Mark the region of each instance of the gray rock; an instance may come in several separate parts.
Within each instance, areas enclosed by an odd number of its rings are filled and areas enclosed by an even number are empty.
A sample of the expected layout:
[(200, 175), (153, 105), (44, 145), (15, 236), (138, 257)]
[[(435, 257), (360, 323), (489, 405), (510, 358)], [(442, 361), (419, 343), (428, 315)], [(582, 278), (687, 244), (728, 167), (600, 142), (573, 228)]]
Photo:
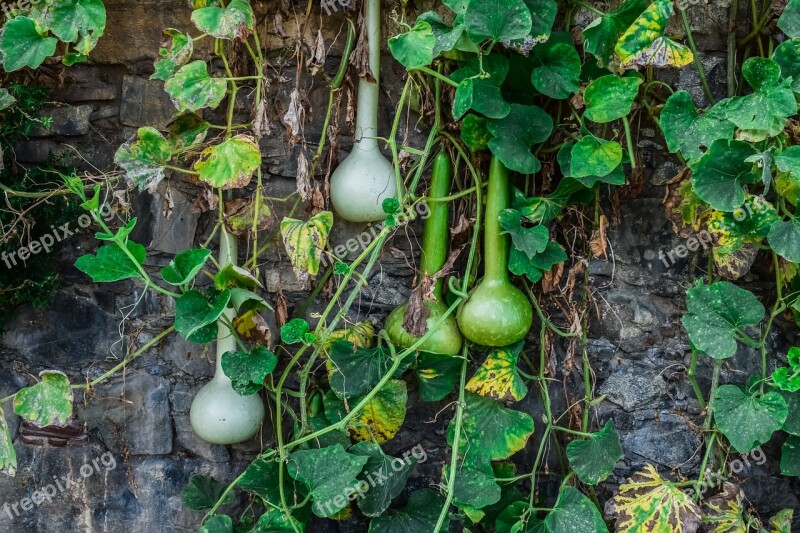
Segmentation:
[(669, 412), (661, 412), (656, 420), (648, 420), (635, 430), (628, 433), (622, 432), (622, 445), (626, 453), (636, 454), (650, 462), (670, 468), (690, 472), (699, 464), (700, 458), (696, 453), (701, 444), (698, 435), (689, 421)]
[(169, 96), (163, 89), (163, 82), (158, 80), (151, 80), (137, 76), (124, 76), (122, 86), (122, 95), (120, 103), (120, 122), (125, 125), (134, 127), (151, 126), (163, 131), (176, 113), (176, 109)]
[(205, 460), (217, 463), (222, 463), (230, 460), (230, 455), (225, 446), (212, 444), (201, 439), (194, 431), (191, 426), (190, 420), (188, 415), (178, 415), (174, 417), (177, 443), (187, 451), (196, 456)]
[(62, 136), (79, 136), (88, 134), (91, 128), (90, 121), (90, 117), (93, 111), (93, 105), (79, 105), (75, 106), (63, 106), (47, 108), (38, 113), (40, 118), (49, 118), (51, 122), (48, 128), (41, 124), (31, 130), (31, 137), (42, 137), (55, 135)]
[(174, 367), (181, 372), (196, 377), (208, 377), (213, 376), (215, 367), (214, 356), (208, 349), (202, 345), (191, 343), (185, 340), (180, 335), (174, 334), (164, 343), (164, 347), (160, 351), (161, 356), (172, 363)]
[(598, 388), (597, 395), (605, 395), (607, 400), (619, 405), (626, 411), (633, 411), (640, 408), (652, 407), (652, 403), (660, 398), (665, 390), (665, 383), (659, 372), (641, 367), (625, 366), (613, 371), (606, 381)]

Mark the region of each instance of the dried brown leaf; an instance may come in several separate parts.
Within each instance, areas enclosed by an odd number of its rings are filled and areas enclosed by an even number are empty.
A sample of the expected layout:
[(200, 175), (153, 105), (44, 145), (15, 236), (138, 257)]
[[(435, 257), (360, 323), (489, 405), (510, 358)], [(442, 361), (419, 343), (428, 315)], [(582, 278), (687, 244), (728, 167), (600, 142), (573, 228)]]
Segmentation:
[(289, 137), (290, 146), (294, 146), (300, 139), (303, 130), (305, 117), (305, 110), (302, 104), (302, 98), (299, 90), (296, 88), (291, 91), (289, 107), (287, 111), (282, 118), (282, 123), (286, 126)]
[(200, 196), (193, 201), (192, 208), (192, 212), (206, 212), (211, 211), (217, 208), (219, 201), (219, 197), (210, 189), (204, 189)]
[(304, 150), (300, 150), (298, 156), (296, 182), (297, 191), (303, 201), (307, 201), (311, 199), (313, 191), (313, 187), (309, 178), (309, 172), (308, 161)]
[(326, 58), (326, 52), (325, 45), (321, 29), (319, 29), (315, 39), (311, 46), (310, 54), (306, 61), (306, 66), (309, 70), (312, 76), (316, 75), (323, 66)]
[(607, 240), (606, 231), (608, 223), (608, 218), (604, 215), (600, 215), (598, 228), (594, 231), (591, 239), (589, 243), (593, 256), (598, 257), (602, 256), (603, 258), (607, 259)]
[(281, 328), (288, 320), (288, 301), (282, 291), (282, 286), (278, 283), (275, 307), (275, 317), (278, 328)]

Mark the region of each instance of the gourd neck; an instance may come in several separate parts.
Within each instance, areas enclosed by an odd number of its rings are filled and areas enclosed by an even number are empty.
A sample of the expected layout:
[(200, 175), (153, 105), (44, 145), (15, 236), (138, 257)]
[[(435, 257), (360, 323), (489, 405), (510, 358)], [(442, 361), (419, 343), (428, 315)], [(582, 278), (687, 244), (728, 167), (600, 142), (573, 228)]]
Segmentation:
[[(227, 352), (236, 350), (236, 339), (226, 323), (221, 318), (218, 322), (218, 332), (216, 348), (216, 367), (214, 379), (221, 382), (231, 383), (230, 379), (225, 375), (221, 365), (222, 355)], [(220, 270), (229, 265), (236, 265), (238, 254), (238, 240), (236, 236), (229, 234), (224, 227), (221, 230), (219, 261)], [(234, 309), (226, 307), (223, 313), (229, 323), (235, 318), (236, 314)]]
[(484, 280), (508, 283), (509, 277), (507, 268), (508, 246), (508, 236), (501, 233), (502, 229), (499, 220), (500, 213), (509, 206), (509, 185), (508, 172), (506, 168), (494, 154), (491, 158), (487, 191), (486, 210), (484, 224), (484, 254), (485, 263)]
[(358, 149), (365, 152), (378, 150), (377, 135), (379, 90), (380, 76), (380, 0), (366, 0), (364, 21), (368, 47), (368, 63), (375, 80), (375, 84), (364, 78), (360, 78), (358, 88), (356, 125), (354, 150)]
[[(430, 188), (428, 196), (431, 200), (427, 203), (429, 215), (425, 223), (423, 238), (423, 245), (420, 263), (422, 273), (431, 276), (438, 272), (443, 266), (447, 258), (449, 223), (449, 202), (434, 200), (448, 196), (451, 186), (451, 164), (450, 159), (445, 153), (441, 152), (435, 157), (431, 178)], [(436, 281), (434, 293), (438, 301), (442, 302), (443, 280), (441, 278)]]

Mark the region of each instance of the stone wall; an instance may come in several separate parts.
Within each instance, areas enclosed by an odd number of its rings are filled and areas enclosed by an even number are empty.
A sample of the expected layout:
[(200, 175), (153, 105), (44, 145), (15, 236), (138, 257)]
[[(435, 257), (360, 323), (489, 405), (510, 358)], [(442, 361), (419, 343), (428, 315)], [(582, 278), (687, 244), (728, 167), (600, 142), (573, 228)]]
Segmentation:
[[(206, 444), (193, 434), (187, 417), (193, 395), (213, 375), (213, 354), (172, 335), (89, 395), (77, 397), (76, 437), (62, 446), (31, 444), (10, 409), (6, 409), (18, 454), (19, 470), (15, 479), (0, 475), (0, 502), (16, 503), (55, 477), (81, 478), (81, 467), (110, 451), (117, 467), (100, 469), (50, 502), (12, 519), (0, 510), (0, 532), (167, 532), (194, 530), (203, 514), (183, 509), (179, 495), (192, 473), (211, 474), (226, 482), (234, 478), (257, 453), (272, 444), (269, 431), (242, 445), (226, 447)], [(679, 169), (650, 124), (640, 124), (639, 145), (645, 166), (640, 189), (620, 203), (618, 221), (610, 230), (609, 260), (592, 260), (589, 266), (596, 311), (591, 314), (588, 346), (597, 392), (607, 398), (592, 415), (594, 420), (613, 418), (622, 436), (625, 457), (599, 495), (607, 499), (611, 487), (648, 461), (663, 471), (697, 475), (700, 461), (702, 416), (686, 376), (690, 351), (679, 321), (684, 306), (683, 297), (699, 257), (688, 258), (667, 269), (656, 254), (680, 244), (662, 210), (664, 184)], [(53, 152), (80, 166), (113, 169), (113, 152), (142, 125), (165, 126), (174, 110), (160, 83), (149, 79), (162, 28), (189, 29), (189, 11), (184, 0), (105, 0), (109, 19), (107, 32), (89, 62), (63, 71), (63, 85), (53, 93), (59, 102), (43, 113), (54, 118), (50, 129), (37, 131), (15, 151), (20, 162), (39, 163)], [(168, 301), (132, 282), (93, 285), (71, 265), (76, 257), (97, 245), (88, 233), (73, 238), (56, 254), (64, 285), (49, 310), (20, 309), (0, 347), (0, 398), (31, 383), (30, 375), (51, 367), (66, 372), (74, 383), (97, 377), (167, 326), (172, 312)], [(192, 210), (197, 188), (174, 177), (152, 194), (143, 192), (131, 198), (131, 209), (140, 222), (133, 239), (148, 246), (147, 269), (156, 272), (177, 252), (205, 239), (210, 229), (210, 215)], [(357, 313), (381, 318), (405, 299), (412, 282), (418, 231), (412, 227), (393, 238), (369, 281)], [(270, 196), (283, 197), (295, 188), (296, 148), (290, 148), (279, 122), (294, 86), (294, 61), (276, 60), (271, 89), (273, 135), (261, 141), (267, 187)], [(445, 456), (444, 435), (450, 411), (440, 412), (449, 402), (429, 404), (418, 402), (412, 385), (408, 418), (402, 432), (386, 446), (389, 452), (401, 452), (421, 442), (430, 456), (408, 483), (413, 488), (438, 482)], [(739, 475), (749, 501), (766, 516), (783, 507), (800, 508), (800, 482), (778, 475), (779, 441), (763, 446), (770, 460), (762, 466), (753, 465)], [(726, 6), (694, 6), (688, 11), (715, 94), (724, 95)], [(292, 311), (309, 295), (296, 280), (281, 246), (273, 246), (265, 259), (264, 276), (271, 298), (282, 288)], [(319, 78), (303, 80), (312, 113), (304, 132), (312, 150), (320, 135), (328, 91)], [(325, 16), (314, 9), (312, 28), (322, 24), (324, 41), (331, 45), (325, 68), (332, 73), (339, 63), (342, 15)], [(387, 56), (383, 64), (382, 125), (388, 125), (402, 85), (401, 69)], [(694, 69), (662, 74), (671, 84), (690, 90), (700, 104), (704, 98)], [(743, 348), (731, 366), (748, 371), (757, 358)], [(266, 19), (270, 48), (286, 45), (270, 17)], [(341, 243), (362, 228), (337, 224), (333, 243)], [(538, 396), (531, 394), (521, 405), (540, 421)], [(711, 369), (704, 361), (698, 369), (702, 387), (707, 391)], [(407, 142), (420, 147), (425, 132), (410, 128)], [(554, 410), (565, 408), (561, 385), (553, 388)], [(739, 382), (744, 374), (725, 369), (722, 382)], [(297, 32), (294, 20), (283, 19), (283, 33), (290, 36)], [(311, 531), (336, 530), (337, 526), (316, 522)], [(543, 494), (554, 493), (558, 484), (542, 483)], [(274, 225), (260, 241), (277, 240)], [(520, 460), (529, 465), (533, 451), (525, 450)], [(172, 213), (164, 213), (165, 198), (173, 201)], [(604, 199), (603, 211), (614, 211), (611, 199)], [(123, 332), (117, 329), (124, 312), (128, 317)], [(276, 203), (275, 218), (279, 220), (285, 209)], [(590, 14), (581, 12), (575, 22), (583, 24)], [(309, 308), (308, 317), (323, 304), (319, 300)], [(564, 358), (564, 350), (557, 346), (553, 357)], [(760, 281), (756, 272), (749, 280), (757, 288)], [(347, 531), (365, 531), (363, 523)], [(295, 6), (299, 18), (306, 5)], [(776, 347), (787, 343), (776, 335)], [(341, 148), (350, 149), (346, 136)]]

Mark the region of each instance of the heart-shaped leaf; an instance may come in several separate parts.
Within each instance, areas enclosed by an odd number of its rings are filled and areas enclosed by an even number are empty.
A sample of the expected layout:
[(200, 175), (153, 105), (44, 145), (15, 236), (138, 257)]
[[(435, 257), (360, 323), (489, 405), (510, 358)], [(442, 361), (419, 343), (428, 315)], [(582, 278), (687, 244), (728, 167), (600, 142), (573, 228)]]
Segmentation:
[(45, 370), (38, 375), (42, 380), (35, 385), (18, 390), (14, 398), (14, 413), (40, 426), (45, 426), (57, 424), (62, 425), (66, 424), (72, 415), (73, 405), (73, 397), (69, 380), (64, 373), (52, 370)]
[(524, 275), (533, 283), (539, 282), (545, 272), (549, 271), (557, 264), (565, 261), (569, 258), (561, 245), (554, 241), (549, 241), (544, 251), (530, 258), (524, 253), (512, 247), (510, 251), (508, 268), (513, 273), (517, 275)]
[(792, 78), (792, 88), (795, 93), (800, 92), (800, 37), (782, 42), (773, 52), (772, 58), (780, 67), (782, 79)]
[(636, 77), (620, 77), (613, 75), (607, 75), (596, 79), (587, 86), (584, 92), (584, 100), (586, 104), (584, 115), (588, 120), (599, 123), (606, 123), (623, 117), (629, 114), (643, 79)]
[(103, 34), (106, 23), (106, 11), (102, 0), (61, 0), (52, 4), (46, 9), (45, 21), (51, 32), (62, 41), (70, 43), (76, 42), (83, 36), (82, 45), (77, 46), (82, 54), (87, 54), (93, 48), (97, 41)]
[[(369, 526), (368, 533), (392, 533), (434, 531), (436, 527), (443, 504), (437, 492), (426, 488), (421, 488), (412, 493), (406, 506), (398, 509), (389, 510), (386, 514), (372, 520)], [(442, 524), (442, 531), (449, 531), (449, 513)]]
[(510, 346), (493, 349), (487, 356), (486, 360), (477, 370), (466, 386), (467, 391), (501, 401), (520, 401), (527, 395), (528, 389), (518, 371), (517, 365), (523, 342), (521, 341)]
[(678, 91), (669, 97), (661, 112), (660, 121), (669, 150), (673, 153), (678, 152), (689, 162), (698, 159), (711, 144), (718, 139), (733, 139), (735, 128), (733, 124), (713, 111), (701, 114), (696, 110), (690, 94), (686, 91)]
[(254, 28), (254, 13), (248, 0), (232, 0), (224, 7), (210, 6), (195, 10), (192, 14), (192, 20), (199, 30), (216, 38), (233, 40), (238, 38), (244, 40)]
[(588, 134), (575, 144), (571, 151), (570, 176), (578, 179), (593, 176), (603, 177), (612, 173), (622, 162), (623, 153), (621, 145), (614, 141), (606, 141)]
[(723, 139), (714, 140), (707, 153), (689, 165), (692, 170), (692, 181), (696, 195), (717, 210), (730, 212), (743, 204), (745, 199), (743, 184), (752, 184), (761, 182), (761, 174), (755, 171), (753, 164), (745, 161), (750, 157), (758, 153), (749, 143), (743, 141)]
[(442, 400), (453, 391), (460, 374), (461, 361), (457, 358), (451, 356), (426, 352), (419, 352), (414, 370), (419, 382), (419, 396), (422, 401), (431, 402)]
[(233, 389), (239, 394), (243, 396), (255, 394), (263, 388), (264, 379), (274, 370), (277, 363), (277, 358), (274, 353), (262, 346), (259, 346), (248, 352), (236, 351), (225, 352), (222, 356), (221, 364), (224, 374), (231, 379)]
[(542, 225), (538, 225), (527, 227), (522, 225), (525, 219), (521, 213), (515, 209), (505, 209), (499, 215), (500, 224), (504, 231), (500, 233), (511, 235), (512, 241), (515, 248), (531, 258), (544, 251), (549, 240), (549, 231), (547, 227)]
[(333, 224), (333, 214), (328, 211), (323, 211), (311, 217), (308, 221), (304, 221), (288, 218), (282, 220), (280, 228), (284, 244), (296, 275), (302, 281), (318, 274), (322, 255), (327, 243), (329, 234)]
[(175, 328), (187, 341), (199, 343), (206, 343), (216, 338), (218, 329), (216, 322), (222, 314), (230, 300), (230, 290), (224, 290), (212, 295), (208, 298), (195, 289), (186, 292), (177, 299), (175, 305)]
[(613, 419), (609, 419), (600, 431), (591, 434), (590, 438), (583, 440), (574, 440), (567, 445), (566, 452), (570, 465), (582, 482), (592, 485), (596, 485), (604, 480), (610, 475), (618, 461), (623, 457), (623, 453), (618, 432), (616, 431)]
[(523, 173), (536, 173), (541, 167), (541, 163), (531, 152), (532, 146), (547, 140), (554, 126), (551, 117), (543, 110), (536, 106), (527, 106), (519, 104), (511, 104), (509, 114), (504, 118), (497, 120), (487, 120), (488, 131), (495, 136), (488, 144), (490, 149), (508, 169)]
[(464, 20), (470, 38), (477, 43), (485, 39), (494, 41), (520, 39), (528, 35), (532, 26), (532, 20), (531, 13), (525, 3), (521, 0), (484, 0), (479, 2), (471, 2), (466, 9)]
[(194, 50), (192, 37), (185, 34), (176, 29), (168, 28), (163, 31), (164, 36), (159, 51), (160, 58), (154, 62), (155, 72), (151, 75), (150, 79), (155, 79), (166, 80), (175, 74), (179, 67), (185, 64), (190, 60)]
[(126, 244), (130, 257), (116, 244), (111, 244), (100, 247), (95, 255), (90, 254), (79, 257), (75, 264), (77, 268), (91, 277), (94, 282), (112, 282), (130, 278), (138, 278), (142, 276), (137, 265), (141, 266), (146, 258), (146, 252), (143, 246), (129, 240)]
[(620, 5), (619, 9), (607, 13), (597, 18), (584, 28), (582, 33), (584, 50), (596, 56), (602, 66), (607, 66), (613, 54), (615, 46), (625, 30), (629, 28), (638, 17), (647, 7), (647, 0), (628, 0)]
[(795, 263), (800, 263), (800, 220), (793, 219), (786, 221), (779, 220), (775, 222), (770, 229), (768, 237), (768, 241), (773, 250), (788, 261)]
[(777, 24), (778, 28), (791, 38), (795, 38), (800, 37), (800, 0), (789, 0), (779, 18)]
[[(332, 390), (340, 397), (352, 398), (368, 394), (379, 382), (392, 366), (391, 353), (385, 347), (367, 348), (360, 348), (347, 341), (340, 340), (332, 343), (329, 357), (332, 364), (329, 368), (329, 382)], [(398, 379), (412, 362), (411, 358), (407, 358), (400, 366), (392, 377)]]
[[(579, 189), (586, 188), (592, 188), (598, 183), (605, 183), (613, 185), (625, 185), (626, 177), (622, 165), (628, 158), (622, 151), (620, 163), (609, 173), (603, 176), (589, 175), (579, 178), (568, 180), (567, 183), (580, 184)], [(603, 169), (603, 159), (612, 154), (605, 153), (600, 143), (607, 143), (615, 141), (606, 141), (588, 136), (589, 140), (583, 150), (589, 154), (588, 158), (583, 155), (583, 171), (586, 171), (586, 166), (599, 168)], [(559, 150), (557, 160), (563, 176), (573, 176), (572, 166), (573, 150), (577, 143), (573, 142), (565, 142)], [(612, 146), (605, 149), (615, 150)]]
[(206, 63), (200, 59), (189, 63), (180, 68), (172, 77), (167, 80), (164, 86), (165, 91), (169, 94), (174, 104), (180, 112), (188, 111), (195, 111), (207, 107), (216, 107), (226, 95), (227, 83), (224, 79), (211, 77), (208, 72)]
[(202, 158), (194, 164), (194, 169), (199, 172), (199, 179), (215, 187), (221, 187), (225, 189), (240, 188), (246, 186), (250, 181), (254, 172), (261, 164), (261, 155), (257, 143), (250, 137), (246, 135), (238, 135), (203, 151)]
[[(393, 499), (401, 494), (416, 464), (416, 457), (410, 457), (406, 460), (389, 456), (385, 454), (379, 445), (372, 442), (364, 441), (356, 444), (349, 449), (349, 453), (369, 458), (362, 471), (356, 478), (371, 486), (358, 501), (359, 509), (367, 516), (373, 517), (382, 515), (388, 508)], [(381, 480), (369, 483), (371, 479)], [(397, 465), (401, 463), (403, 465), (398, 469)]]
[[(380, 444), (392, 439), (399, 430), (405, 420), (408, 395), (405, 382), (401, 380), (389, 380), (366, 404), (349, 425), (354, 439), (358, 441), (374, 441)], [(351, 406), (360, 402), (360, 398), (351, 400)]]
[(393, 37), (388, 40), (388, 45), (391, 52), (395, 59), (408, 69), (412, 69), (427, 66), (432, 62), (435, 56), (434, 51), (437, 41), (430, 23), (421, 20), (417, 20), (416, 24), (408, 31)]
[(775, 431), (779, 430), (786, 419), (788, 414), (787, 404), (782, 396), (776, 392), (768, 392), (762, 395), (757, 389), (751, 393), (746, 393), (739, 387), (735, 385), (723, 385), (718, 388), (713, 399), (713, 412), (715, 421), (719, 429), (726, 437), (737, 452), (743, 454), (747, 453), (758, 446), (767, 442)]
[(25, 67), (36, 68), (40, 66), (46, 58), (55, 54), (58, 40), (48, 36), (47, 31), (37, 24), (33, 19), (23, 16), (19, 16), (7, 22), (3, 27), (2, 37), (0, 41), (0, 51), (3, 58), (3, 67), (8, 72), (19, 70)]
[(169, 265), (161, 271), (162, 278), (168, 283), (177, 286), (183, 285), (189, 283), (197, 275), (211, 255), (211, 250), (199, 248), (195, 249), (186, 250), (176, 255)]
[(138, 131), (136, 140), (121, 145), (115, 153), (115, 162), (125, 170), (127, 179), (142, 191), (147, 189), (153, 191), (164, 177), (165, 167), (171, 157), (171, 150), (168, 142), (159, 131), (151, 127), (141, 127)]
[(599, 511), (593, 502), (574, 487), (565, 485), (561, 490), (553, 510), (545, 517), (545, 525), (549, 533), (602, 533), (607, 532), (607, 528)]
[[(204, 510), (212, 508), (222, 496), (227, 486), (211, 476), (201, 475), (194, 475), (190, 477), (189, 482), (182, 492), (181, 497), (183, 503), (187, 508), (195, 510)], [(234, 493), (229, 493), (223, 501), (223, 504), (229, 504), (233, 502), (234, 498)]]
[(637, 18), (623, 34), (615, 47), (615, 52), (623, 68), (628, 68), (635, 65), (663, 67), (667, 66), (682, 67), (692, 62), (694, 58), (690, 49), (671, 40), (663, 35), (673, 11), (672, 0), (654, 0)]
[(543, 94), (555, 99), (565, 99), (580, 89), (579, 81), (581, 69), (581, 62), (579, 54), (571, 44), (558, 43), (550, 46), (546, 43), (534, 49), (538, 51), (536, 57), (541, 64), (533, 69), (531, 76), (531, 82), (536, 89)]

